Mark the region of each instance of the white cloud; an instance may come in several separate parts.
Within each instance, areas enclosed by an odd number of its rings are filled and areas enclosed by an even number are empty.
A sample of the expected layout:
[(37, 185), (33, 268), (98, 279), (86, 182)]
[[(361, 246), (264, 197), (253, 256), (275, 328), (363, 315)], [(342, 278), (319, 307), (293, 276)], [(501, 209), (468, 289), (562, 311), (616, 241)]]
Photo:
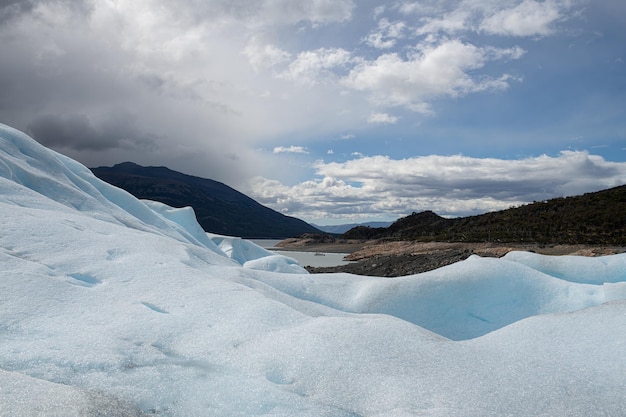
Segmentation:
[(441, 4), (433, 4), (433, 2), (417, 1), (403, 1), (396, 5), (396, 6), (400, 12), (405, 15), (411, 15), (415, 14), (420, 15), (429, 14), (439, 12), (442, 6)]
[(505, 74), (499, 78), (479, 77), (472, 76), (471, 71), (482, 68), (488, 61), (506, 58), (516, 59), (521, 55), (519, 48), (504, 49), (479, 47), (456, 40), (446, 40), (436, 44), (419, 44), (410, 56), (405, 59), (396, 53), (383, 54), (373, 61), (363, 61), (354, 67), (342, 81), (345, 85), (356, 90), (369, 92), (374, 103), (380, 106), (402, 106), (416, 112), (430, 113), (429, 100), (444, 96), (455, 97), (478, 91), (507, 88), (509, 76)]
[(390, 114), (384, 113), (372, 113), (368, 118), (367, 122), (371, 124), (396, 124), (399, 119), (398, 117), (389, 115)]
[(374, 19), (378, 18), (379, 16), (385, 12), (386, 8), (385, 6), (378, 6), (374, 8), (373, 15)]
[(379, 49), (388, 49), (394, 47), (398, 39), (404, 38), (403, 33), (406, 28), (406, 24), (403, 22), (390, 22), (384, 18), (379, 21), (377, 30), (371, 33), (365, 38), (365, 42), (372, 47)]
[(259, 37), (253, 36), (246, 46), (243, 52), (248, 59), (252, 67), (257, 71), (261, 69), (271, 68), (290, 60), (291, 54), (271, 44), (264, 43)]
[(458, 9), (445, 14), (441, 17), (433, 18), (435, 17), (428, 17), (421, 19), (424, 23), (416, 29), (416, 33), (419, 35), (441, 32), (452, 34), (464, 31), (470, 30), (470, 23), (469, 21), (471, 14), (468, 10)]
[(415, 211), (432, 210), (442, 215), (468, 215), (507, 208), (511, 206), (563, 196), (577, 195), (626, 183), (626, 163), (609, 162), (598, 156), (583, 152), (563, 151), (557, 157), (543, 156), (514, 160), (487, 158), (473, 158), (460, 155), (446, 156), (435, 155), (395, 160), (385, 156), (362, 157), (342, 163), (317, 162), (316, 169), (320, 179), (301, 183), (290, 187), (264, 179), (256, 179), (253, 194), (261, 202), (279, 210), (287, 208), (292, 215), (308, 219), (321, 218), (344, 218), (356, 216), (373, 218), (383, 216), (397, 218)]
[(549, 0), (541, 2), (534, 0), (525, 0), (513, 8), (501, 10), (486, 18), (479, 27), (487, 33), (502, 35), (515, 36), (546, 36), (551, 34), (554, 30), (552, 25), (563, 17), (562, 14), (563, 4), (558, 2)]
[(450, 35), (457, 35), (464, 32), (483, 32), (489, 34), (518, 37), (545, 36), (553, 34), (556, 29), (555, 24), (568, 18), (573, 2), (569, 0), (548, 0), (544, 1), (530, 0), (500, 1), (465, 0), (452, 2), (404, 2), (398, 8), (401, 13), (408, 15), (417, 15), (420, 23), (415, 32), (420, 35), (443, 33)]
[(301, 52), (293, 62), (289, 66), (289, 68), (280, 76), (286, 79), (292, 80), (309, 85), (313, 85), (317, 83), (323, 75), (327, 76), (332, 75), (332, 71), (339, 67), (343, 67), (351, 62), (351, 53), (341, 48), (321, 48), (316, 50)]
[(304, 147), (291, 145), (292, 146), (286, 147), (281, 146), (273, 148), (273, 152), (274, 154), (283, 153), (294, 153), (309, 154), (308, 150)]

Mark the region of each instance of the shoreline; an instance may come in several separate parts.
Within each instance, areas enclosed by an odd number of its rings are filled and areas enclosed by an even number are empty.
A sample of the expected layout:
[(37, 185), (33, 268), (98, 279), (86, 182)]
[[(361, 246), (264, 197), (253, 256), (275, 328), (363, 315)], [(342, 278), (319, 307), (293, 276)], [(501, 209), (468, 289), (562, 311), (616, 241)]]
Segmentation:
[(500, 257), (511, 251), (528, 251), (546, 255), (558, 256), (563, 255), (598, 256), (622, 253), (626, 252), (626, 246), (620, 246), (580, 244), (550, 244), (495, 242), (431, 242), (409, 241), (392, 241), (376, 240), (364, 241), (340, 240), (332, 242), (317, 242), (307, 238), (289, 238), (278, 243), (274, 248), (279, 250), (288, 251), (337, 253), (345, 253), (350, 255), (351, 260), (358, 260), (378, 255), (431, 253), (443, 250), (469, 250), (476, 254), (482, 253)]
[(338, 253), (346, 253), (345, 261), (354, 261), (347, 265), (328, 267), (317, 267), (305, 266), (310, 273), (329, 273), (344, 272), (370, 276), (391, 277), (410, 275), (436, 269), (466, 259), (472, 255), (487, 257), (501, 257), (512, 251), (523, 251), (555, 256), (571, 255), (576, 256), (603, 256), (626, 252), (626, 247), (616, 246), (575, 244), (549, 244), (478, 242), (474, 243), (460, 242), (383, 241), (379, 240), (366, 241), (328, 240), (321, 242), (311, 238), (292, 238), (280, 242), (276, 248), (285, 251)]
[(334, 253), (339, 253), (352, 254), (362, 249), (366, 246), (364, 243), (321, 243), (311, 244), (304, 246), (297, 245), (281, 246), (284, 241), (270, 249), (285, 251), (313, 252)]

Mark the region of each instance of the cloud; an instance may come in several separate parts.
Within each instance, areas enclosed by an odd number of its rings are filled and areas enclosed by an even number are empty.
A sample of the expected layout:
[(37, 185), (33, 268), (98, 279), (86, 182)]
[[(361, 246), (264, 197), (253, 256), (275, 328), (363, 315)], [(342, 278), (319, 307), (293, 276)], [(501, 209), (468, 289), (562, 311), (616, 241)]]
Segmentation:
[(557, 156), (541, 156), (515, 160), (489, 158), (474, 158), (460, 155), (444, 156), (435, 155), (395, 160), (385, 156), (363, 157), (341, 163), (336, 162), (328, 163), (319, 162), (316, 166), (318, 180), (304, 182), (290, 187), (262, 178), (256, 178), (252, 188), (254, 197), (277, 210), (287, 210), (293, 215), (308, 219), (325, 218), (396, 218), (407, 215), (414, 211), (433, 210), (441, 215), (462, 216), (503, 209), (513, 206), (563, 196), (577, 195), (626, 183), (626, 163), (609, 162), (599, 156), (580, 151), (563, 151)]
[(570, 17), (571, 9), (576, 2), (568, 0), (550, 0), (542, 1), (532, 0), (495, 2), (491, 1), (478, 1), (467, 0), (454, 2), (441, 2), (437, 4), (429, 4), (429, 2), (408, 2), (400, 4), (399, 11), (404, 14), (419, 16), (420, 24), (415, 32), (420, 35), (444, 33), (450, 35), (474, 32), (513, 37), (523, 37), (546, 36), (553, 34), (557, 29), (555, 24)]
[(378, 18), (379, 16), (385, 12), (386, 8), (383, 4), (382, 6), (379, 6), (375, 7), (372, 13), (374, 19)]
[[(389, 2), (382, 6), (351, 0), (227, 0), (185, 0), (174, 2), (164, 0), (112, 1), (79, 0), (0, 1), (0, 56), (5, 57), (0, 66), (0, 119), (88, 166), (109, 165), (130, 159), (142, 164), (159, 165), (240, 186), (252, 175), (277, 176), (290, 182), (312, 172), (309, 164), (285, 164), (285, 158), (262, 150), (299, 138), (305, 146), (276, 147), (283, 152), (323, 152), (336, 144), (308, 145), (312, 142), (359, 136), (370, 155), (368, 129), (374, 128), (395, 137), (414, 135), (422, 115), (433, 115), (446, 105), (445, 100), (482, 92), (501, 92), (520, 79), (511, 62), (524, 57), (524, 49), (513, 44), (522, 33), (555, 34), (571, 12), (567, 1), (547, 0), (543, 3), (521, 0), (491, 1), (476, 0)], [(554, 7), (558, 11), (532, 28), (521, 23), (541, 7)], [(502, 22), (502, 33), (492, 36), (497, 19)], [(522, 38), (523, 46), (537, 44)], [(346, 180), (345, 187), (356, 187), (354, 182)]]
[[(116, 2), (116, 7), (127, 11), (136, 7), (146, 10), (150, 10), (152, 15), (157, 14), (161, 11), (166, 15), (173, 16), (184, 25), (196, 25), (202, 22), (206, 22), (211, 25), (229, 25), (233, 23), (242, 24), (249, 28), (254, 29), (276, 25), (291, 25), (306, 21), (312, 25), (322, 25), (347, 21), (351, 19), (355, 4), (353, 0), (317, 0), (297, 2), (290, 0), (259, 0), (252, 2), (248, 0), (228, 0), (182, 1), (173, 3), (165, 0), (154, 0), (149, 2)], [(132, 4), (138, 3), (138, 7)]]
[(247, 57), (250, 64), (256, 71), (263, 69), (271, 68), (290, 60), (291, 54), (273, 45), (262, 42), (258, 36), (253, 36), (248, 43), (243, 52), (243, 54)]
[(433, 44), (419, 44), (406, 59), (395, 53), (382, 54), (373, 61), (364, 61), (355, 66), (343, 80), (345, 86), (370, 93), (372, 101), (378, 106), (401, 106), (419, 113), (431, 113), (429, 100), (445, 96), (456, 97), (479, 91), (507, 89), (511, 77), (506, 74), (499, 77), (473, 76), (472, 72), (485, 66), (487, 62), (506, 58), (516, 59), (521, 56), (520, 48), (505, 49), (489, 47), (480, 47), (457, 40), (446, 40)]
[(335, 69), (344, 67), (351, 62), (351, 53), (346, 50), (339, 48), (321, 48), (316, 50), (301, 52), (284, 73), (280, 77), (290, 80), (296, 81), (303, 84), (309, 85), (313, 85), (318, 83), (322, 77), (326, 78), (332, 75)]
[[(226, 6), (229, 14), (233, 8), (232, 2), (240, 12), (248, 15), (251, 21), (261, 19), (264, 24), (293, 24), (302, 21), (308, 21), (314, 24), (326, 24), (334, 22), (343, 22), (351, 19), (353, 10), (356, 6), (353, 0), (317, 0), (297, 2), (290, 0), (263, 0), (252, 2), (248, 0), (235, 0), (237, 1), (217, 2)], [(247, 12), (251, 9), (256, 11), (252, 13)]]
[[(107, 114), (119, 109), (134, 114), (142, 129), (169, 139), (203, 146), (208, 141), (228, 137), (230, 143), (242, 145), (290, 132), (303, 132), (314, 126), (345, 130), (354, 129), (375, 108), (402, 106), (423, 114), (432, 114), (431, 101), (443, 97), (454, 97), (488, 89), (499, 90), (507, 87), (513, 78), (507, 75), (487, 76), (479, 72), (488, 62), (515, 58), (512, 53), (506, 57), (493, 53), (495, 48), (479, 47), (453, 40), (414, 44), (406, 54), (386, 53), (367, 59), (360, 49), (326, 45), (307, 50), (294, 39), (285, 42), (282, 34), (289, 33), (290, 25), (320, 26), (350, 23), (357, 4), (351, 0), (317, 0), (309, 2), (295, 2), (286, 0), (228, 1), (221, 0), (168, 2), (163, 0), (107, 2), (49, 0), (25, 2), (9, 1), (1, 10), (7, 21), (0, 35), (0, 54), (12, 57), (0, 67), (1, 115), (20, 129), (34, 123), (27, 118), (53, 114), (66, 115), (79, 112), (98, 125)], [(384, 47), (411, 36), (412, 27), (406, 22), (381, 17), (368, 42), (373, 46)], [(352, 30), (368, 33), (368, 27), (355, 26)]]
[(134, 126), (134, 122), (131, 116), (126, 114), (115, 114), (110, 116), (97, 126), (94, 126), (86, 115), (72, 115), (68, 116), (46, 115), (34, 119), (27, 130), (31, 136), (45, 146), (65, 149), (102, 151), (108, 149), (119, 148), (127, 150), (141, 149), (148, 150), (155, 147), (157, 138), (147, 134), (139, 132)]
[(30, 1), (16, 0), (4, 0), (0, 2), (0, 23), (11, 20), (20, 15), (32, 11), (33, 5)]
[(527, 37), (528, 36), (546, 36), (553, 33), (553, 24), (563, 18), (562, 11), (565, 3), (549, 0), (541, 2), (533, 0), (525, 0), (513, 8), (501, 10), (484, 19), (479, 28), (488, 33), (501, 35)]
[(420, 35), (442, 32), (453, 34), (469, 30), (471, 27), (469, 21), (472, 15), (468, 10), (458, 9), (447, 13), (446, 13), (441, 17), (426, 17), (422, 19), (423, 24), (416, 29), (416, 33)]
[(364, 40), (368, 45), (378, 49), (386, 49), (394, 47), (398, 39), (405, 37), (403, 33), (406, 28), (406, 24), (400, 21), (391, 23), (385, 17), (379, 21), (377, 30), (369, 34)]
[(441, 12), (442, 5), (432, 1), (403, 1), (396, 4), (396, 8), (404, 15), (411, 15), (416, 14), (421, 15), (428, 14), (437, 13)]
[(281, 146), (273, 148), (273, 152), (274, 154), (283, 153), (294, 153), (309, 154), (308, 150), (304, 147), (291, 145), (292, 146), (286, 147)]
[(390, 114), (384, 113), (372, 113), (368, 118), (367, 122), (371, 124), (396, 124), (399, 119), (398, 117), (389, 115)]

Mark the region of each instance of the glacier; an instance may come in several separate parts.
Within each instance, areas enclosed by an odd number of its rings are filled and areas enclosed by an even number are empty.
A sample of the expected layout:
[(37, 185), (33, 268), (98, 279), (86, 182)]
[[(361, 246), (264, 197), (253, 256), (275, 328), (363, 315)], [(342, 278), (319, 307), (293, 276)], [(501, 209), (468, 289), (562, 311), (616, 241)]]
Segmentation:
[(426, 273), (392, 279), (341, 274), (310, 275), (291, 258), (276, 255), (243, 239), (204, 233), (190, 208), (172, 208), (157, 202), (143, 201), (97, 179), (85, 166), (39, 144), (23, 133), (0, 124), (0, 417), (67, 416), (393, 416), (624, 416), (626, 376), (626, 254), (598, 257), (553, 257), (514, 251), (499, 259), (477, 257)]

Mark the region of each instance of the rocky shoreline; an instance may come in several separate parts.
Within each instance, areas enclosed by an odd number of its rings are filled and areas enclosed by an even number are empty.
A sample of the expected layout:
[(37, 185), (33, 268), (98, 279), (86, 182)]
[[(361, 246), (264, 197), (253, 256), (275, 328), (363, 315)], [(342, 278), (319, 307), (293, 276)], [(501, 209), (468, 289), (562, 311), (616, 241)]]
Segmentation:
[(463, 260), (474, 254), (484, 257), (500, 257), (511, 251), (528, 251), (548, 255), (602, 256), (626, 252), (626, 247), (578, 245), (549, 245), (488, 242), (473, 243), (459, 242), (427, 242), (371, 240), (373, 241), (339, 240), (328, 237), (304, 236), (300, 238), (287, 239), (277, 245), (282, 250), (287, 250), (336, 253), (348, 253), (345, 259), (353, 262), (346, 265), (330, 267), (317, 267), (305, 266), (310, 273), (328, 273), (343, 272), (369, 276), (391, 277), (404, 276), (429, 271)]

